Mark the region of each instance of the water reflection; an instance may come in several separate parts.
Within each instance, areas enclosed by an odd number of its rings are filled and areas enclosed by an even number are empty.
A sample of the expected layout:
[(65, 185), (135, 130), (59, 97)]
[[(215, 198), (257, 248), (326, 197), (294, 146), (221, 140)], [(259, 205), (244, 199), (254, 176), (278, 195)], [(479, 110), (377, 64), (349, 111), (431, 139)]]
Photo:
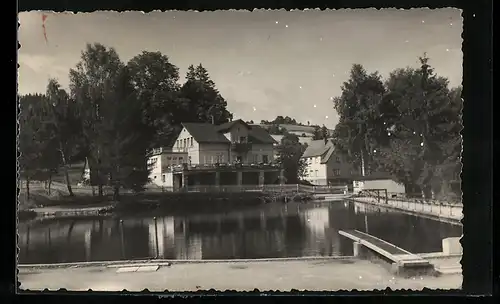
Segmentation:
[(442, 238), (461, 235), (461, 227), (379, 209), (375, 207), (358, 204), (338, 202), (331, 204), (307, 205), (294, 204), (265, 206), (251, 210), (226, 212), (222, 214), (202, 214), (182, 217), (169, 215), (152, 217), (114, 219), (108, 218), (69, 220), (55, 220), (20, 224), (19, 231), (19, 263), (46, 263), (154, 258), (171, 259), (217, 259), (352, 255), (352, 244), (337, 233), (341, 229), (357, 229), (374, 235), (412, 252), (418, 253), (440, 251)]

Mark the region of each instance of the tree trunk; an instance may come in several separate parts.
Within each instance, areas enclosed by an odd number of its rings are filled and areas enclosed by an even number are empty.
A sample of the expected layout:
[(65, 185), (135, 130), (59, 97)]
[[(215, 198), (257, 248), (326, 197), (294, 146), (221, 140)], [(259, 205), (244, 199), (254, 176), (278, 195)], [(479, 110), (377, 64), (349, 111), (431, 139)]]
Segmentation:
[(52, 177), (52, 172), (49, 173), (48, 188), (48, 193), (49, 197), (51, 195), (51, 191)]
[(69, 196), (74, 196), (71, 185), (69, 177), (68, 169), (66, 159), (63, 148), (62, 142), (61, 141), (59, 146), (60, 150), (61, 158), (62, 161), (65, 178), (67, 187), (69, 194)]
[(27, 199), (29, 202), (30, 198), (30, 190), (29, 185), (30, 181), (28, 176), (26, 179), (26, 191)]
[(84, 164), (81, 175), (81, 179), (84, 180), (86, 168), (87, 167), (88, 159), (89, 158), (85, 157)]
[(119, 185), (114, 185), (113, 197), (113, 201), (119, 201), (120, 197), (119, 190)]

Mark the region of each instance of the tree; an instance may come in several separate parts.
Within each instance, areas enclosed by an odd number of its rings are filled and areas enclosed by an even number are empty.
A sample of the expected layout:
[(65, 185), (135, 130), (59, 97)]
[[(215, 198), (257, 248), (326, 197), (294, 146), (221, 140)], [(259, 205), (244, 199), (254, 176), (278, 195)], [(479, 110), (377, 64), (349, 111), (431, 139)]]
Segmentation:
[(48, 181), (48, 191), (50, 195), (50, 189), (52, 176), (56, 173), (60, 162), (57, 156), (57, 143), (55, 134), (51, 128), (47, 126), (46, 122), (51, 115), (46, 97), (42, 95), (28, 95), (20, 98), (21, 112), (19, 119), (20, 125), (19, 144), (21, 153), (19, 159), (21, 176), (25, 178), (26, 182), (27, 197), (30, 198), (29, 185), (31, 180)]
[(149, 148), (167, 146), (171, 146), (176, 136), (182, 121), (178, 121), (180, 110), (180, 102), (178, 94), (180, 87), (178, 83), (179, 77), (178, 68), (170, 62), (168, 57), (159, 52), (149, 52), (145, 51), (130, 60), (127, 65), (130, 72), (132, 83), (136, 91), (137, 97), (141, 104), (142, 120), (148, 131), (143, 134), (151, 144)]
[(106, 100), (100, 108), (100, 114), (103, 118), (100, 123), (100, 136), (98, 137), (99, 145), (102, 149), (101, 156), (101, 169), (109, 178), (109, 183), (113, 188), (113, 199), (118, 201), (120, 188), (132, 189), (136, 191), (141, 191), (148, 180), (149, 172), (147, 166), (147, 149), (150, 143), (143, 135), (148, 131), (148, 127), (141, 118), (143, 105), (136, 97), (134, 88), (127, 67), (122, 67), (114, 80), (113, 87), (116, 89), (108, 93)]
[(283, 167), (284, 171), (284, 176), (286, 183), (291, 184), (297, 184), (304, 175), (305, 167), (305, 161), (301, 157), (304, 152), (306, 147), (300, 143), (297, 135), (288, 133), (281, 139), (281, 143), (278, 147), (278, 163)]
[(80, 133), (80, 127), (79, 120), (76, 114), (75, 103), (69, 97), (66, 91), (60, 88), (59, 84), (55, 79), (51, 79), (48, 84), (46, 94), (46, 103), (48, 115), (45, 117), (44, 124), (50, 131), (56, 142), (56, 152), (60, 157), (60, 162), (62, 166), (68, 191), (70, 196), (74, 196), (72, 189), (68, 171), (68, 164), (71, 160), (71, 156), (76, 153), (77, 144)]
[(318, 140), (322, 139), (321, 128), (319, 126), (315, 126), (313, 130), (313, 140)]
[(20, 109), (19, 122), (19, 136), (18, 140), (19, 144), (19, 162), (20, 174), (26, 181), (27, 198), (30, 199), (30, 182), (36, 175), (39, 166), (38, 162), (41, 156), (41, 152), (39, 149), (39, 138), (38, 129), (37, 112), (41, 104), (43, 96), (41, 95), (26, 95), (19, 98)]
[[(97, 43), (93, 45), (88, 44), (86, 48), (82, 53), (81, 60), (74, 69), (70, 69), (70, 88), (72, 97), (76, 101), (82, 124), (82, 131), (88, 153), (91, 185), (98, 185), (99, 195), (103, 196), (103, 185), (110, 182), (114, 189), (115, 199), (119, 194), (119, 186), (128, 187), (147, 183), (146, 156), (146, 150), (149, 145), (148, 136), (144, 137), (143, 134), (149, 134), (147, 126), (143, 123), (142, 104), (138, 102), (133, 82), (127, 67), (121, 61), (115, 50)], [(137, 182), (129, 182), (132, 176), (139, 177)]]
[(365, 168), (374, 169), (376, 166), (372, 153), (380, 140), (379, 138), (384, 136), (383, 132), (384, 128), (382, 117), (378, 106), (382, 103), (385, 92), (385, 88), (380, 76), (378, 73), (368, 74), (366, 70), (360, 64), (354, 64), (351, 70), (350, 79), (342, 85), (342, 95), (333, 99), (334, 107), (339, 115), (339, 122), (336, 126), (334, 134), (336, 149), (347, 156), (347, 159), (353, 163), (355, 167), (361, 167), (363, 175), (365, 173)]
[(211, 122), (215, 124), (221, 124), (230, 121), (233, 116), (227, 109), (227, 103), (216, 88), (214, 83), (210, 78), (207, 70), (201, 64), (196, 67), (190, 65), (186, 76), (186, 81), (182, 86), (180, 90), (180, 100), (183, 110), (179, 116), (183, 122)]
[[(419, 58), (421, 65), (418, 69), (406, 68), (397, 70), (391, 73), (386, 83), (388, 92), (383, 103), (378, 107), (384, 119), (389, 140), (385, 142), (379, 141), (380, 156), (378, 160), (382, 168), (391, 173), (401, 182), (414, 191), (422, 191), (424, 196), (428, 198), (435, 194), (449, 191), (442, 188), (456, 178), (455, 170), (451, 169), (458, 166), (461, 147), (460, 132), (461, 128), (460, 119), (461, 100), (459, 90), (452, 93), (448, 88), (448, 80), (435, 74), (428, 63), (429, 59), (425, 56)], [(451, 171), (446, 170), (447, 166)]]

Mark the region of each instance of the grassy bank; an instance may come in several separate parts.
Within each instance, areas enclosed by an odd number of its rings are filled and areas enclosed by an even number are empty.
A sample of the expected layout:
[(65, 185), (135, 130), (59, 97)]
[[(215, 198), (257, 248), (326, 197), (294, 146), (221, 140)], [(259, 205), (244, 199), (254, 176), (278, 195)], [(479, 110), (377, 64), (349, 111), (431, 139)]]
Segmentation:
[[(154, 210), (171, 212), (175, 211), (180, 212), (193, 212), (214, 211), (227, 210), (244, 207), (253, 207), (271, 203), (285, 203), (285, 197), (283, 196), (272, 199), (262, 193), (256, 192), (245, 192), (241, 193), (217, 193), (212, 195), (205, 193), (144, 193), (133, 195), (123, 195), (120, 200), (111, 210), (114, 213), (123, 214), (152, 211)], [(295, 196), (294, 201), (309, 201), (313, 198), (309, 195)]]

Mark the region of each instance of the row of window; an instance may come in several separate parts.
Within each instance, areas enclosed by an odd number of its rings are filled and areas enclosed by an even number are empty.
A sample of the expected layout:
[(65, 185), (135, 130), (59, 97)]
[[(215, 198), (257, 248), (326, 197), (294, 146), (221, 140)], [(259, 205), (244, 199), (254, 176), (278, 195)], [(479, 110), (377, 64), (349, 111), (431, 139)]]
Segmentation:
[[(316, 164), (321, 163), (321, 157), (309, 157), (311, 158), (307, 158), (307, 162), (309, 165), (314, 163)], [(334, 156), (336, 162), (340, 162), (340, 157), (338, 156)]]
[(189, 147), (193, 147), (194, 143), (194, 141), (193, 137), (189, 137), (191, 138), (178, 139), (176, 142), (176, 147), (179, 149), (183, 149)]
[[(309, 170), (308, 175), (308, 177), (318, 177), (318, 170)], [(332, 172), (333, 172), (333, 176), (340, 176), (341, 174), (341, 173), (340, 169), (333, 169)]]
[[(205, 164), (224, 163), (225, 161), (224, 155), (223, 153), (219, 153), (215, 155), (204, 155), (203, 158), (203, 163)], [(256, 164), (261, 162), (264, 163), (269, 163), (269, 155), (264, 154), (262, 155), (254, 154), (252, 160), (252, 162)], [(243, 161), (242, 160), (241, 156), (236, 156), (235, 161), (239, 162)]]

